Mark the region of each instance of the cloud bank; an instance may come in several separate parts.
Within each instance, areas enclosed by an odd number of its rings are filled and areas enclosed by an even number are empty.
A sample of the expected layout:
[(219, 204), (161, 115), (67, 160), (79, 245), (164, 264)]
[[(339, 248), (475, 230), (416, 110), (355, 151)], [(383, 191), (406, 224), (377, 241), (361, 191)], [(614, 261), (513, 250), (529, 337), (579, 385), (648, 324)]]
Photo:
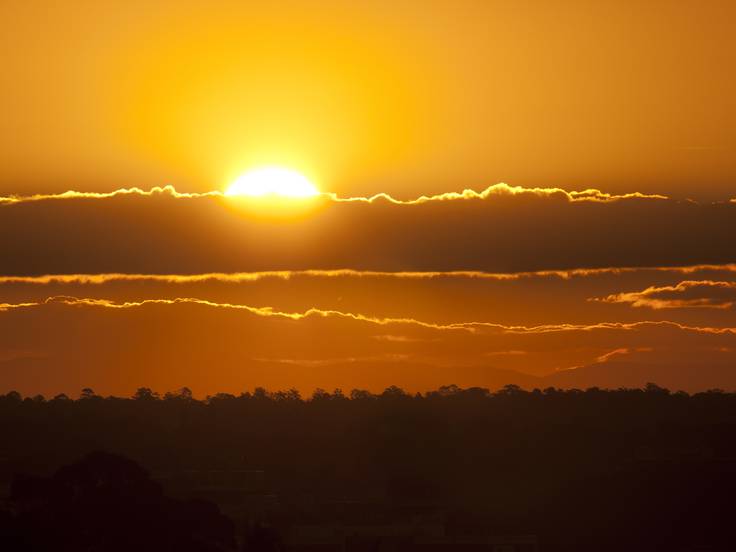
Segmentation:
[[(645, 321), (634, 323), (604, 322), (589, 325), (567, 324), (536, 326), (511, 326), (485, 321), (445, 324), (413, 319), (382, 319), (355, 313), (314, 309), (303, 312), (286, 312), (235, 304), (219, 304), (191, 298), (120, 303), (97, 299), (58, 297), (31, 304), (4, 304), (0, 313), (0, 350), (9, 352), (0, 362), (1, 387), (36, 393), (75, 392), (88, 385), (100, 392), (124, 394), (144, 385), (165, 389), (186, 385), (201, 393), (234, 392), (257, 385), (311, 389), (317, 386), (380, 389), (396, 383), (413, 390), (423, 390), (449, 383), (495, 387), (512, 382), (534, 387), (600, 370), (601, 366), (624, 359), (636, 366), (625, 371), (631, 382), (632, 370), (643, 385), (652, 378), (652, 366), (668, 366), (669, 372), (656, 374), (658, 384), (693, 390), (713, 387), (712, 368), (728, 366), (719, 372), (719, 387), (736, 387), (736, 376), (732, 368), (736, 359), (736, 328), (694, 327), (666, 321)], [(598, 386), (617, 386), (616, 373), (596, 379)], [(683, 359), (699, 359), (698, 363), (683, 364)]]
[(243, 273), (169, 274), (52, 274), (37, 276), (0, 276), (0, 303), (43, 302), (48, 296), (67, 295), (120, 302), (138, 302), (148, 299), (175, 299), (181, 297), (195, 297), (215, 303), (243, 304), (289, 312), (303, 312), (312, 308), (328, 311), (360, 312), (378, 318), (408, 318), (437, 321), (444, 324), (491, 319), (504, 325), (589, 324), (608, 319), (628, 323), (643, 320), (669, 320), (691, 326), (736, 326), (736, 309), (715, 309), (631, 309), (625, 299), (631, 297), (631, 291), (676, 287), (686, 278), (693, 281), (736, 282), (736, 269), (731, 264), (676, 267), (587, 269), (514, 273), (458, 272), (388, 272), (341, 270), (278, 271)]
[(723, 237), (736, 235), (736, 203), (701, 204), (639, 194), (614, 196), (597, 191), (570, 192), (554, 189), (519, 189), (506, 186), (480, 192), (449, 194), (402, 202), (384, 196), (342, 199), (324, 195), (300, 207), (298, 213), (279, 216), (280, 205), (221, 197), (221, 193), (181, 194), (169, 188), (150, 191), (128, 190), (104, 194), (73, 193), (25, 198), (6, 198), (0, 209), (0, 235), (13, 237), (0, 244), (3, 276), (91, 273), (185, 274), (346, 269), (383, 272), (502, 272), (561, 271), (580, 268), (667, 266), (735, 263), (736, 243)]
[(524, 189), (500, 185), (485, 190), (399, 200), (381, 194), (368, 198), (339, 198), (327, 193), (305, 202), (227, 198), (220, 193), (182, 194), (172, 188), (0, 198), (0, 317), (0, 388), (49, 394), (91, 386), (101, 393), (127, 394), (140, 385), (168, 389), (187, 385), (204, 394), (254, 387), (363, 387), (376, 391), (393, 384), (420, 391), (451, 383), (495, 387), (510, 383), (527, 386), (640, 386), (651, 380), (668, 387), (695, 390), (719, 387), (736, 388), (736, 296), (736, 246), (727, 237), (736, 234), (736, 204), (729, 202), (703, 204), (640, 194), (611, 195), (595, 190)]

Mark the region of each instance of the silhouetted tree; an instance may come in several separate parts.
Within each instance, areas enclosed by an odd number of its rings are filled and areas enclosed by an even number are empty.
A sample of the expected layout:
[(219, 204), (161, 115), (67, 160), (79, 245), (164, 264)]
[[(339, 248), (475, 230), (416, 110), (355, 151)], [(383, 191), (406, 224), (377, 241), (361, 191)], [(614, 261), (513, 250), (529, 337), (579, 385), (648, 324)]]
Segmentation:
[(97, 397), (97, 396), (93, 390), (93, 389), (87, 387), (82, 389), (80, 395), (80, 399), (92, 399)]
[(144, 401), (151, 401), (159, 399), (159, 394), (153, 391), (150, 388), (142, 387), (136, 390), (136, 392), (133, 396), (133, 400)]
[(233, 524), (220, 514), (215, 505), (202, 501), (183, 501), (166, 498), (158, 484), (151, 480), (145, 470), (134, 462), (121, 456), (95, 451), (76, 463), (60, 468), (50, 477), (16, 475), (12, 483), (10, 498), (18, 513), (10, 521), (4, 520), (6, 530), (9, 524), (14, 537), (14, 548), (3, 548), (10, 551), (65, 550), (145, 551), (180, 550), (204, 552), (234, 548)]

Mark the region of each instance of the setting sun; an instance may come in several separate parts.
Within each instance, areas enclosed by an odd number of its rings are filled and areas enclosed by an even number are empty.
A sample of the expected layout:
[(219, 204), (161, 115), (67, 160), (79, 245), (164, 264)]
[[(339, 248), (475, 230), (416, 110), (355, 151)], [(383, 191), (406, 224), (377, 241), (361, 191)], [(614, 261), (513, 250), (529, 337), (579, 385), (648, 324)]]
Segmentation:
[(319, 190), (303, 175), (293, 170), (277, 167), (266, 167), (250, 171), (240, 176), (226, 189), (225, 196), (241, 196), (260, 197), (271, 195), (296, 198), (311, 197), (319, 194)]

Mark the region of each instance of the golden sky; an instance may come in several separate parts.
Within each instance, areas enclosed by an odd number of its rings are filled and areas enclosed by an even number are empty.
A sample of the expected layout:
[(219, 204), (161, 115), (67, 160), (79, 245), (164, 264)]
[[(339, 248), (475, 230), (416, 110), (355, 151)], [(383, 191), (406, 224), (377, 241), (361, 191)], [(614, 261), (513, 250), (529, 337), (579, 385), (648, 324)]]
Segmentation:
[(731, 197), (736, 173), (736, 79), (730, 69), (736, 61), (735, 6), (730, 0), (676, 0), (638, 2), (445, 0), (352, 2), (314, 1), (249, 2), (166, 0), (116, 2), (73, 0), (66, 2), (5, 0), (0, 6), (0, 47), (3, 52), (0, 131), (0, 193), (22, 193), (71, 189), (102, 191), (131, 186), (173, 185), (187, 191), (221, 189), (241, 171), (257, 164), (287, 165), (308, 174), (322, 189), (346, 195), (371, 195), (382, 191), (404, 198), (495, 184), (652, 192), (713, 199)]
[[(142, 385), (165, 391), (187, 386), (200, 395), (254, 388), (363, 388), (377, 391), (394, 384), (419, 392), (449, 384), (495, 387), (510, 383), (531, 387), (641, 386), (650, 381), (675, 389), (736, 388), (736, 106), (736, 4), (728, 1), (389, 1), (355, 2), (33, 1), (0, 2), (0, 106), (0, 392), (75, 394), (84, 386), (103, 394), (129, 394)], [(300, 172), (323, 192), (307, 197), (233, 197), (224, 191), (243, 172), (268, 165)]]

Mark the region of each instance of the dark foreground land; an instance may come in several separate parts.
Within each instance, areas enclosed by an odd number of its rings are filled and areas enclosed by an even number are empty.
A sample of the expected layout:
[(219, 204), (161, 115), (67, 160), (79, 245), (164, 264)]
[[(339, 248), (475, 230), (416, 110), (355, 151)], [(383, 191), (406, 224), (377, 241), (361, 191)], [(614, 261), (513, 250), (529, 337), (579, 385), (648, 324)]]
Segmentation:
[(5, 499), (0, 505), (0, 550), (121, 551), (309, 550), (340, 551), (486, 550), (495, 552), (652, 550), (693, 551), (736, 550), (733, 527), (736, 499), (736, 394), (715, 391), (693, 395), (673, 393), (652, 385), (643, 390), (523, 391), (511, 385), (496, 392), (450, 386), (428, 394), (411, 396), (394, 387), (379, 395), (354, 390), (349, 396), (319, 391), (306, 401), (296, 392), (224, 394), (197, 401), (187, 389), (161, 397), (143, 388), (132, 398), (103, 398), (86, 389), (78, 400), (23, 398), (14, 392), (0, 397), (0, 481)]

